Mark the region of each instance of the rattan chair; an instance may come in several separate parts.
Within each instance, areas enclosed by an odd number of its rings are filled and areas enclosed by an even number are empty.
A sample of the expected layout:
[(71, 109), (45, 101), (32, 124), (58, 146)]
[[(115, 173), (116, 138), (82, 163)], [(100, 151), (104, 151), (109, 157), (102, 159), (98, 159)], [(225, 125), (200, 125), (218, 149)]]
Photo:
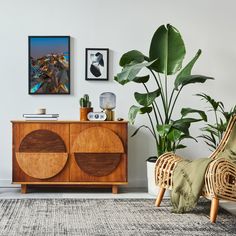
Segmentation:
[[(233, 162), (228, 159), (224, 158), (219, 158), (221, 153), (225, 150), (230, 148), (228, 142), (230, 139), (230, 143), (236, 142), (236, 115), (230, 120), (223, 138), (220, 143), (218, 147), (210, 156), (213, 160), (209, 165), (206, 171), (205, 176), (205, 183), (202, 191), (202, 195), (207, 198), (212, 200), (211, 201), (210, 219), (212, 223), (215, 223), (220, 199), (235, 201), (236, 203), (236, 166)], [(164, 154), (159, 157), (156, 163), (155, 172), (155, 177), (156, 185), (159, 185), (160, 189), (159, 193), (156, 200), (155, 205), (159, 207), (163, 197), (166, 189), (171, 189), (173, 185), (172, 174), (174, 168), (178, 162), (182, 160), (182, 157), (178, 156), (175, 154), (169, 152)]]

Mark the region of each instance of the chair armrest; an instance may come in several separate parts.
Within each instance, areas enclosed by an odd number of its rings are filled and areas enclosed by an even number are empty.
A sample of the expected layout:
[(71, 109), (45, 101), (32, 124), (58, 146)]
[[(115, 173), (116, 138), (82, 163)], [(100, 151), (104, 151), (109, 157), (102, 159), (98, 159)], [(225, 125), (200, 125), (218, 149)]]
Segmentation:
[(236, 164), (231, 161), (231, 160), (224, 158), (220, 158), (211, 162), (208, 167), (205, 176), (205, 186), (204, 195), (206, 195), (212, 197), (216, 197), (224, 199), (236, 201)]
[(161, 187), (169, 189), (173, 188), (172, 187), (172, 173), (174, 168), (178, 162), (182, 160), (182, 158), (173, 153), (169, 152), (163, 154), (157, 159), (155, 169), (155, 183)]

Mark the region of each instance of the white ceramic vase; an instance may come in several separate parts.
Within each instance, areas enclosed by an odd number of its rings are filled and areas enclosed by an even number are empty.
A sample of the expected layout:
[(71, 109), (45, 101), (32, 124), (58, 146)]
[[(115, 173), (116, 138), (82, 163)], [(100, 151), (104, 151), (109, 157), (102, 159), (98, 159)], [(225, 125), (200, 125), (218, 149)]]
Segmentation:
[[(147, 174), (148, 188), (148, 192), (150, 195), (157, 196), (158, 192), (159, 194), (159, 188), (160, 190), (159, 186), (156, 186), (155, 181), (155, 162), (146, 161), (147, 165)], [(169, 192), (170, 191), (166, 190), (164, 197), (169, 197)]]

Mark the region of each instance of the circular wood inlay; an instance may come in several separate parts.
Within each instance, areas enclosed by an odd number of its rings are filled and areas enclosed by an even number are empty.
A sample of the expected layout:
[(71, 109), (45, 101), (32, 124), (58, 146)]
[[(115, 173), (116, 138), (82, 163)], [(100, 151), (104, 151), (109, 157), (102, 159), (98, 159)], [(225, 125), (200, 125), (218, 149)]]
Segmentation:
[(65, 166), (68, 159), (68, 154), (66, 153), (31, 153), (17, 152), (16, 154), (16, 158), (19, 165), (22, 170), (28, 175), (34, 178), (41, 179), (46, 179), (54, 177), (56, 175), (61, 172), (61, 171), (64, 167)]
[(116, 169), (120, 162), (122, 153), (124, 153), (124, 148), (123, 143), (119, 136), (115, 132), (110, 129), (103, 127), (94, 126), (89, 128), (85, 129), (78, 134), (73, 144), (72, 151), (74, 154), (76, 162), (80, 169), (89, 175), (99, 177), (108, 175), (112, 173)]
[(76, 162), (81, 169), (86, 173), (93, 176), (99, 177), (108, 175), (114, 171), (117, 167), (118, 166), (121, 159), (120, 157), (122, 155), (118, 153), (114, 154), (102, 153), (104, 154), (98, 153), (87, 153), (89, 154), (81, 153), (74, 153)]
[(73, 144), (73, 149), (72, 147), (73, 152), (88, 153), (124, 153), (124, 147), (122, 141), (118, 135), (113, 131), (107, 128), (101, 127), (92, 127), (87, 129), (86, 129), (79, 133)]
[(20, 145), (19, 150), (21, 152), (51, 152), (49, 153), (58, 152), (66, 152), (66, 147), (64, 142), (60, 136), (54, 132), (53, 132), (49, 130), (35, 130), (25, 136)]
[(26, 135), (23, 139), (20, 145), (19, 150), (16, 154), (16, 159), (18, 163), (21, 170), (31, 177), (39, 179), (46, 179), (51, 178), (60, 173), (65, 166), (68, 159), (68, 154), (66, 151), (66, 146), (64, 142), (60, 136), (54, 132), (48, 130), (44, 130), (40, 129), (32, 132)]

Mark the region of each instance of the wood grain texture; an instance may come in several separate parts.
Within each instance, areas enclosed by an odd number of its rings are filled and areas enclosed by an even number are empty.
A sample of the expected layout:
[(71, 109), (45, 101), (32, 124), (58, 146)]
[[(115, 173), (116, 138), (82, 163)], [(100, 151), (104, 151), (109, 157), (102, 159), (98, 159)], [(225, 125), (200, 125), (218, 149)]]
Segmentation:
[(120, 182), (114, 182), (116, 181), (110, 182), (102, 182), (96, 181), (92, 182), (88, 181), (88, 182), (83, 181), (83, 182), (78, 181), (74, 182), (70, 181), (71, 182), (52, 182), (48, 181), (46, 182), (13, 182), (13, 184), (19, 184), (36, 185), (45, 186), (50, 185), (54, 186), (52, 185), (59, 186), (57, 185), (65, 186), (63, 185), (77, 186), (81, 185), (86, 186), (97, 186), (95, 185), (104, 186), (121, 185), (126, 185), (129, 183), (124, 181)]
[[(87, 185), (96, 186), (94, 185), (105, 186), (128, 184), (127, 169), (127, 122), (119, 122), (113, 121), (97, 122), (83, 121), (85, 122), (75, 121), (12, 121), (13, 132), (12, 141), (13, 143), (12, 148), (13, 162), (12, 160), (13, 168), (13, 174), (12, 179), (13, 183), (21, 184), (34, 185), (76, 185), (89, 186)], [(48, 130), (60, 136), (65, 145), (65, 152), (69, 153), (68, 159), (63, 169), (55, 176), (47, 179), (41, 179), (32, 177), (25, 173), (20, 167), (16, 158), (16, 153), (25, 150), (20, 146), (25, 137), (36, 130)], [(79, 134), (87, 129), (97, 127), (108, 129), (108, 133), (114, 135), (118, 139), (120, 160), (116, 168), (109, 174), (105, 176), (95, 176), (85, 173), (77, 164), (74, 153), (81, 151), (75, 143)], [(110, 138), (104, 136), (103, 140), (109, 143)], [(113, 153), (117, 147), (109, 150)], [(45, 153), (45, 151), (43, 152), (40, 148), (40, 153)], [(26, 153), (30, 151), (27, 147)], [(106, 147), (106, 143), (102, 148)], [(107, 151), (109, 151), (108, 147)]]
[[(75, 181), (84, 182), (99, 182), (103, 183), (108, 182), (112, 183), (117, 182), (128, 182), (127, 159), (127, 122), (120, 123), (114, 122), (86, 122), (88, 123), (78, 124), (74, 123), (70, 124), (70, 154), (71, 160), (70, 158), (71, 163), (70, 167), (70, 181), (77, 182)], [(85, 130), (90, 129), (88, 128), (99, 127), (108, 129), (114, 133), (119, 138), (122, 143), (124, 149), (124, 153), (122, 153), (120, 157), (120, 161), (116, 169), (108, 175), (104, 176), (93, 176), (88, 174), (81, 169), (78, 165), (76, 161), (74, 153), (79, 153), (80, 151), (78, 147), (74, 142), (77, 141), (78, 134), (79, 134)], [(109, 143), (109, 138), (108, 141)]]
[(23, 122), (19, 123), (13, 123), (13, 143), (12, 148), (13, 146), (12, 157), (13, 155), (12, 166), (13, 171), (12, 174), (12, 181), (15, 182), (41, 182), (43, 183), (48, 181), (67, 182), (69, 181), (69, 172), (70, 166), (68, 160), (63, 170), (53, 177), (49, 179), (42, 179), (34, 178), (26, 174), (20, 167), (16, 159), (16, 152), (20, 152), (20, 147), (21, 143), (27, 135), (37, 130), (48, 130), (60, 136), (64, 143), (66, 149), (69, 153), (69, 124), (57, 124), (52, 122), (46, 123), (39, 123), (33, 122), (35, 123), (27, 122)]
[(161, 202), (162, 200), (166, 189), (162, 187), (161, 186), (155, 202), (155, 206), (160, 207)]
[(88, 116), (88, 113), (93, 111), (93, 108), (87, 108), (81, 107), (80, 110), (80, 121), (88, 121), (87, 114)]
[(99, 153), (74, 153), (75, 157), (75, 159), (79, 167), (86, 173), (92, 176), (97, 176), (97, 177), (109, 175), (111, 173), (116, 169), (119, 164), (120, 160), (120, 154)]
[(92, 127), (84, 130), (79, 133), (74, 141), (74, 145), (73, 149), (78, 151), (76, 152), (87, 153), (124, 153), (124, 149), (123, 144), (121, 140), (118, 135), (108, 128), (96, 126), (97, 127)]
[(61, 137), (57, 134), (56, 133), (49, 130), (44, 130), (41, 129), (33, 131), (25, 136), (20, 145), (19, 150), (21, 152), (49, 152), (53, 153), (58, 152), (66, 152), (66, 147)]
[(218, 211), (219, 205), (219, 199), (217, 197), (213, 197), (211, 202), (210, 217), (210, 221), (213, 223), (217, 222), (216, 221)]
[(22, 194), (26, 194), (27, 192), (27, 185), (26, 184), (22, 184), (21, 187), (21, 192)]
[(21, 169), (22, 170), (29, 176), (35, 178), (42, 179), (46, 179), (51, 178), (58, 174), (64, 167), (65, 166), (68, 159), (68, 154), (66, 153), (30, 153), (16, 152), (16, 158), (19, 165)]
[(116, 185), (112, 185), (112, 192), (113, 194), (117, 194), (118, 192), (118, 186)]
[(48, 124), (84, 124), (82, 123), (88, 124), (92, 124), (90, 123), (102, 125), (105, 124), (105, 125), (110, 124), (128, 124), (128, 121), (88, 121), (70, 120), (58, 120), (54, 121), (46, 120), (34, 120), (30, 121), (22, 120), (12, 120), (11, 123), (14, 124), (21, 123), (28, 124), (32, 123), (33, 124), (47, 123)]

